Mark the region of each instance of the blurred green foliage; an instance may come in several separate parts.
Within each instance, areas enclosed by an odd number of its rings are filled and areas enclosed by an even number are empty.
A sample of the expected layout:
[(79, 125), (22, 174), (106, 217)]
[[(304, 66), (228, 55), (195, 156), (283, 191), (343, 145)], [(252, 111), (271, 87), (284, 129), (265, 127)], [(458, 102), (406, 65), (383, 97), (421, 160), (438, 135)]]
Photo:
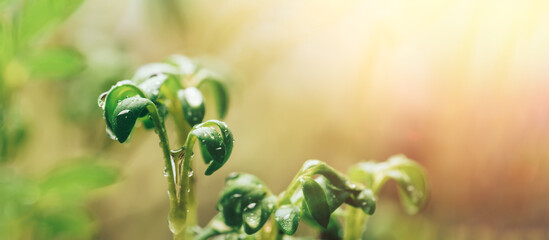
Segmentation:
[[(53, 45), (41, 42), (44, 36), (50, 33), (81, 5), (82, 0), (4, 0), (0, 2), (0, 214), (0, 239), (91, 239), (96, 230), (92, 217), (85, 207), (86, 201), (93, 195), (93, 190), (113, 184), (119, 175), (116, 169), (93, 158), (72, 159), (68, 164), (56, 168), (40, 177), (31, 176), (15, 160), (20, 152), (24, 151), (24, 142), (29, 133), (29, 126), (33, 119), (26, 119), (25, 109), (20, 107), (13, 97), (28, 81), (41, 80), (69, 80), (86, 69), (86, 59), (79, 51), (71, 47)], [(69, 108), (79, 108), (75, 104)], [(33, 159), (38, 162), (43, 159)]]
[(90, 191), (109, 185), (115, 182), (118, 176), (118, 171), (111, 166), (99, 162), (95, 159), (74, 159), (70, 164), (59, 167), (38, 178), (29, 177), (11, 170), (10, 168), (0, 168), (0, 239), (90, 239), (94, 233), (95, 228), (91, 217), (84, 207), (87, 200), (90, 196)]

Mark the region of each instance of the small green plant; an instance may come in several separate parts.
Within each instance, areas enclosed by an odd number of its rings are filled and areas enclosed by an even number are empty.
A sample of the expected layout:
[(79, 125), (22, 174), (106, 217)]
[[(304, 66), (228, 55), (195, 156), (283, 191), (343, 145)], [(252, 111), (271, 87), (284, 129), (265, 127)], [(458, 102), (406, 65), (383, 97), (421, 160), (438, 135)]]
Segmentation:
[[(278, 195), (274, 195), (258, 178), (252, 175), (243, 173), (233, 173), (226, 180), (226, 187), (223, 191), (217, 204), (217, 208), (220, 212), (196, 239), (208, 239), (215, 236), (222, 235), (229, 239), (282, 239), (286, 236), (295, 234), (301, 220), (320, 230), (321, 239), (344, 239), (349, 240), (362, 239), (368, 216), (375, 212), (377, 195), (384, 184), (391, 179), (396, 181), (402, 205), (408, 213), (415, 214), (425, 206), (429, 191), (425, 174), (420, 165), (402, 155), (394, 155), (385, 162), (362, 162), (352, 167), (348, 175), (343, 174), (321, 161), (315, 160), (307, 160), (285, 191)], [(344, 226), (340, 224), (339, 218), (344, 218)], [(342, 206), (344, 203), (348, 205), (343, 212)]]
[[(192, 235), (191, 231), (187, 231), (187, 226), (196, 225), (196, 202), (192, 184), (193, 172), (192, 168), (193, 146), (198, 142), (204, 162), (209, 165), (204, 173), (209, 176), (223, 166), (230, 156), (233, 145), (233, 138), (231, 132), (226, 124), (218, 120), (210, 120), (203, 122), (206, 111), (206, 103), (201, 91), (208, 90), (213, 92), (218, 117), (223, 118), (226, 113), (228, 100), (225, 88), (217, 75), (209, 70), (197, 66), (189, 59), (183, 56), (172, 56), (167, 62), (148, 64), (137, 70), (132, 80), (124, 80), (119, 82), (99, 97), (99, 104), (103, 109), (109, 136), (123, 144), (127, 139), (138, 121), (147, 129), (154, 129), (159, 137), (165, 165), (164, 174), (168, 182), (168, 190), (170, 205), (170, 212), (168, 218), (169, 226), (174, 235), (174, 239), (185, 239), (187, 235)], [(174, 121), (181, 148), (172, 151), (166, 130), (165, 121), (169, 114)]]
[[(271, 192), (261, 180), (251, 174), (233, 173), (226, 179), (226, 187), (220, 195), (217, 205), (218, 213), (203, 230), (196, 226), (196, 201), (194, 196), (192, 163), (193, 145), (198, 142), (203, 160), (208, 165), (205, 174), (210, 175), (223, 166), (230, 156), (233, 145), (233, 137), (226, 124), (218, 120), (203, 121), (208, 102), (204, 100), (201, 91), (212, 90), (219, 119), (226, 115), (228, 98), (225, 88), (218, 76), (205, 68), (197, 67), (189, 58), (182, 56), (172, 56), (167, 62), (147, 64), (137, 70), (132, 80), (122, 80), (99, 97), (99, 104), (104, 110), (108, 135), (122, 143), (127, 141), (136, 123), (140, 122), (147, 129), (154, 128), (159, 137), (165, 165), (164, 174), (168, 182), (168, 190), (171, 209), (168, 218), (169, 227), (174, 234), (174, 239), (207, 239), (218, 237), (226, 239), (281, 239), (295, 234), (301, 220), (319, 229), (321, 237), (327, 239), (362, 239), (368, 215), (375, 213), (377, 196), (382, 186), (389, 180), (396, 180), (403, 208), (412, 215), (425, 206), (429, 192), (425, 173), (420, 165), (402, 155), (393, 156), (386, 162), (363, 162), (352, 167), (347, 176), (318, 160), (307, 160), (285, 191), (278, 195)], [(165, 120), (169, 114), (174, 121), (181, 148), (172, 151), (166, 132)], [(342, 218), (345, 224), (339, 223)]]

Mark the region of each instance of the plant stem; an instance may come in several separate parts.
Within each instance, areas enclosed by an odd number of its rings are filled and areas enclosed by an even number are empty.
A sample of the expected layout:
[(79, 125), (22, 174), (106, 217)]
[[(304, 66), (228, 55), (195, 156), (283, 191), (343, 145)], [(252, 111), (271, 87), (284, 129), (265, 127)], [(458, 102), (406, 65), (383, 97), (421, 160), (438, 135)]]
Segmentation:
[(362, 236), (365, 231), (367, 222), (369, 216), (363, 212), (360, 208), (347, 207), (345, 217), (344, 235), (343, 240), (353, 240), (362, 239)]
[(151, 103), (147, 107), (152, 120), (157, 130), (158, 135), (160, 140), (160, 146), (162, 150), (164, 158), (165, 164), (165, 169), (164, 174), (168, 182), (168, 192), (170, 204), (170, 212), (168, 218), (170, 229), (174, 234), (174, 239), (185, 239), (183, 238), (176, 238), (181, 232), (185, 233), (186, 226), (185, 223), (186, 214), (186, 210), (181, 208), (178, 200), (174, 175), (175, 174), (174, 167), (174, 163), (170, 153), (170, 148), (164, 124), (161, 121), (157, 109), (155, 105)]

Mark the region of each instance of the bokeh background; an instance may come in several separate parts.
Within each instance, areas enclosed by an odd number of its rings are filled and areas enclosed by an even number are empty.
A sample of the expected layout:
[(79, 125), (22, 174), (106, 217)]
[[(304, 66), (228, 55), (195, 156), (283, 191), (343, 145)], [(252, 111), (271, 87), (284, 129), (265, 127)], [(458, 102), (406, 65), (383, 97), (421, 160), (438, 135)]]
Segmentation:
[[(185, 54), (229, 76), (230, 108), (226, 119), (236, 138), (234, 151), (227, 165), (210, 177), (198, 174), (199, 221), (203, 226), (216, 213), (215, 204), (226, 175), (233, 171), (254, 173), (276, 192), (282, 192), (306, 159), (320, 159), (342, 171), (362, 160), (385, 160), (393, 154), (403, 153), (422, 164), (428, 173), (432, 193), (427, 207), (420, 215), (408, 216), (400, 209), (394, 185), (382, 190), (378, 210), (368, 225), (368, 239), (549, 239), (549, 129), (549, 2), (544, 0), (466, 0), (462, 1), (406, 0), (373, 1), (369, 0), (280, 0), (276, 1), (240, 0), (229, 1), (151, 0), (84, 0), (68, 18), (28, 44), (28, 49), (70, 48), (81, 56), (82, 63), (67, 77), (33, 77), (18, 69), (17, 61), (4, 60), (4, 81), (21, 78), (23, 82), (4, 84), (3, 108), (18, 113), (16, 117), (4, 122), (3, 131), (22, 130), (18, 150), (11, 146), (9, 161), (3, 168), (29, 179), (38, 179), (59, 166), (84, 157), (91, 157), (116, 169), (117, 175), (110, 186), (92, 192), (83, 205), (89, 221), (83, 228), (90, 233), (79, 237), (97, 239), (171, 239), (166, 222), (168, 204), (161, 155), (156, 134), (141, 129), (135, 130), (130, 144), (118, 144), (107, 137), (101, 110), (97, 106), (97, 97), (116, 81), (129, 78), (141, 64), (160, 61), (175, 53)], [(0, 0), (3, 16), (15, 12), (23, 1)], [(197, 160), (194, 172), (202, 172), (206, 167)], [(11, 206), (3, 205), (5, 215)], [(8, 17), (2, 17), (4, 27)]]

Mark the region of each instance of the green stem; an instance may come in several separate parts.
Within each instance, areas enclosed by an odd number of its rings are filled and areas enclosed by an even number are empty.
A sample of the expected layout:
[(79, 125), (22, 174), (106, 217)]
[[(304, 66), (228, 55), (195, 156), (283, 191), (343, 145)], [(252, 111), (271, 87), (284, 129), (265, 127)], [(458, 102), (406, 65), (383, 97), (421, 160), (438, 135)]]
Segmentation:
[(367, 219), (368, 221), (369, 216), (363, 212), (360, 208), (347, 207), (345, 217), (344, 235), (343, 240), (354, 240), (361, 239), (366, 229)]
[(175, 178), (174, 175), (174, 163), (171, 156), (170, 152), (170, 148), (168, 139), (164, 124), (161, 121), (157, 109), (155, 105), (151, 103), (147, 107), (152, 120), (157, 130), (158, 135), (160, 140), (160, 146), (162, 150), (164, 158), (165, 164), (165, 169), (164, 173), (166, 178), (168, 181), (168, 192), (170, 204), (170, 212), (168, 218), (170, 229), (174, 234), (174, 239), (182, 239), (175, 237), (182, 232), (184, 233), (186, 226), (185, 224), (186, 212), (184, 208), (180, 208), (180, 206), (177, 195)]

